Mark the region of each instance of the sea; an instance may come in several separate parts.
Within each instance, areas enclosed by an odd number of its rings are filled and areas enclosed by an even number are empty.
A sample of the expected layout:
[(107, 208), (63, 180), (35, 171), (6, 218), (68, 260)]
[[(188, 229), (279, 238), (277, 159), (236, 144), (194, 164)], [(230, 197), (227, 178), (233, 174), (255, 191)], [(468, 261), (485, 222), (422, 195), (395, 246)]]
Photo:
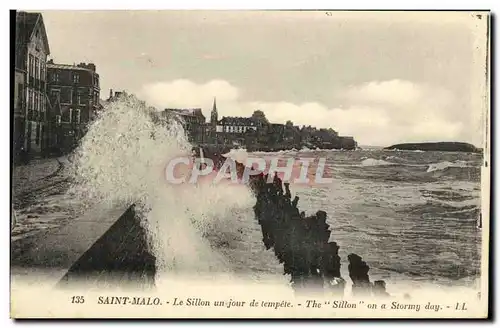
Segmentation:
[(311, 186), (300, 184), (292, 185), (296, 195), (300, 197), (299, 207), (308, 214), (320, 210), (326, 211), (332, 232), (331, 239), (339, 244), (341, 257), (345, 258), (350, 253), (357, 253), (370, 265), (371, 273), (385, 280), (398, 275), (398, 279), (430, 281), (441, 284), (454, 283), (473, 279), (479, 275), (480, 264), (481, 230), (478, 226), (481, 206), (481, 175), (482, 155), (471, 153), (425, 151), (391, 151), (375, 147), (366, 147), (362, 150), (350, 151), (323, 151), (319, 150), (285, 151), (275, 155), (285, 157), (326, 159), (325, 176), (333, 178), (330, 184), (315, 184)]
[[(333, 177), (329, 184), (291, 184), (291, 193), (300, 197), (298, 207), (308, 215), (320, 210), (326, 210), (331, 231), (331, 240), (339, 244), (342, 263), (341, 274), (349, 282), (347, 255), (353, 253), (360, 255), (370, 268), (370, 280), (385, 279), (389, 293), (399, 284), (413, 289), (428, 286), (477, 286), (481, 265), (481, 229), (478, 225), (481, 205), (481, 176), (482, 154), (385, 150), (379, 147), (364, 147), (355, 151), (302, 149), (269, 153), (253, 153), (248, 155), (269, 158), (326, 158), (326, 175)], [(192, 148), (181, 126), (174, 122), (153, 122), (149, 114), (137, 104), (129, 101), (110, 103), (84, 138), (72, 162), (73, 187), (67, 191), (90, 207), (94, 203), (107, 203), (111, 206), (137, 203), (158, 263), (157, 281), (175, 274), (186, 275), (210, 275), (217, 274), (243, 276), (254, 281), (273, 279), (286, 286), (290, 278), (283, 275), (283, 266), (277, 261), (272, 250), (266, 250), (263, 244), (261, 230), (253, 214), (254, 196), (246, 186), (223, 183), (198, 185), (194, 184), (173, 185), (164, 179), (165, 164), (176, 157), (190, 153)]]

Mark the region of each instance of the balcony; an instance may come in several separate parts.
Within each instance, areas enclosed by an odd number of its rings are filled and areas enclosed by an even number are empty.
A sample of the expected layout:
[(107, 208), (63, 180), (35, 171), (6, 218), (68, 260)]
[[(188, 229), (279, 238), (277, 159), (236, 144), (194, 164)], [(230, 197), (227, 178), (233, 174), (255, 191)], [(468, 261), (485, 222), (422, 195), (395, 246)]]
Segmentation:
[(39, 112), (34, 110), (28, 110), (27, 120), (30, 121), (38, 121)]
[(45, 112), (35, 111), (37, 110), (29, 110), (27, 114), (27, 120), (29, 121), (44, 122), (45, 120)]

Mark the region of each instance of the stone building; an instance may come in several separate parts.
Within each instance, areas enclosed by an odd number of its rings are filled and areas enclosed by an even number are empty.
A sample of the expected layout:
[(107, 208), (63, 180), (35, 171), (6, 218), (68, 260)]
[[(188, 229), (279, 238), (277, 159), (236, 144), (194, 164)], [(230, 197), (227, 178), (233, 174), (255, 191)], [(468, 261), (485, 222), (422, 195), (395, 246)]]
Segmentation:
[(258, 126), (257, 122), (251, 118), (243, 117), (224, 117), (217, 122), (216, 131), (217, 139), (219, 143), (241, 145), (245, 145), (253, 141), (251, 140), (257, 138), (255, 137)]
[(46, 68), (47, 56), (51, 54), (42, 14), (38, 13), (21, 11), (16, 13), (15, 50), (14, 103), (14, 153), (42, 154), (46, 151), (48, 138), (47, 129), (47, 117)]
[(83, 63), (71, 65), (63, 64), (56, 64), (52, 60), (47, 63), (48, 85), (48, 96), (51, 106), (51, 110), (48, 116), (48, 120), (50, 123), (50, 144), (52, 149), (66, 151), (73, 149), (84, 134), (86, 133), (89, 123), (93, 121), (101, 107), (100, 98), (100, 86), (99, 75), (96, 71), (96, 66), (92, 63)]
[(256, 131), (257, 127), (257, 123), (251, 118), (243, 117), (223, 117), (217, 124), (217, 132), (220, 132), (234, 134), (243, 134), (250, 130)]
[(190, 142), (197, 144), (201, 144), (205, 142), (207, 133), (206, 129), (207, 127), (206, 123), (206, 119), (202, 112), (201, 108), (179, 109), (172, 108), (168, 108), (164, 110), (164, 115), (169, 116), (173, 116), (178, 118), (182, 124)]

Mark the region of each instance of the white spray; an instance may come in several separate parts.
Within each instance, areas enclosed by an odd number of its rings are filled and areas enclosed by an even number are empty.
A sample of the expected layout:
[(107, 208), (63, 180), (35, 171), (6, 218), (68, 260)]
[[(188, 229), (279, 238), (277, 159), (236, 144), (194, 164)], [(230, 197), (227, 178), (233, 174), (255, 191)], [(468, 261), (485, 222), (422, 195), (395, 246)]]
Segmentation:
[[(198, 274), (231, 271), (230, 263), (211, 247), (205, 235), (215, 235), (221, 238), (227, 238), (227, 234), (237, 233), (238, 226), (231, 221), (235, 210), (252, 208), (254, 201), (249, 190), (241, 186), (203, 185), (184, 184), (176, 186), (165, 181), (164, 171), (168, 161), (177, 156), (185, 156), (190, 153), (192, 146), (186, 138), (182, 126), (173, 120), (160, 119), (133, 97), (108, 104), (83, 139), (76, 155), (73, 169), (75, 181), (74, 193), (81, 199), (86, 199), (88, 204), (105, 203), (110, 206), (137, 204), (138, 211), (148, 232), (152, 251), (157, 259), (157, 282), (166, 271), (169, 277), (173, 274)], [(232, 188), (239, 188), (237, 192)]]

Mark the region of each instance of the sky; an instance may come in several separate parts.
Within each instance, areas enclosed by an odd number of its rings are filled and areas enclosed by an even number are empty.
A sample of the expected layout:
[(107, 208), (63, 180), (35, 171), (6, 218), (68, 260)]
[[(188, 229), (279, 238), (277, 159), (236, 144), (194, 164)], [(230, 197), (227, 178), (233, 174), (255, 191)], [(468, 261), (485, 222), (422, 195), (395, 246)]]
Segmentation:
[(295, 125), (311, 125), (320, 128), (333, 128), (341, 135), (352, 136), (362, 145), (386, 146), (399, 142), (462, 141), (482, 146), (486, 103), (486, 35), (487, 17), (466, 12), (342, 12), (305, 11), (42, 11), (47, 31), (52, 58), (59, 63), (94, 62), (101, 79), (101, 99), (107, 98), (111, 90), (132, 92), (156, 108), (201, 108), (208, 120), (213, 101), (216, 96), (219, 116), (250, 116), (254, 110), (263, 110), (270, 122), (283, 123), (290, 119)]

